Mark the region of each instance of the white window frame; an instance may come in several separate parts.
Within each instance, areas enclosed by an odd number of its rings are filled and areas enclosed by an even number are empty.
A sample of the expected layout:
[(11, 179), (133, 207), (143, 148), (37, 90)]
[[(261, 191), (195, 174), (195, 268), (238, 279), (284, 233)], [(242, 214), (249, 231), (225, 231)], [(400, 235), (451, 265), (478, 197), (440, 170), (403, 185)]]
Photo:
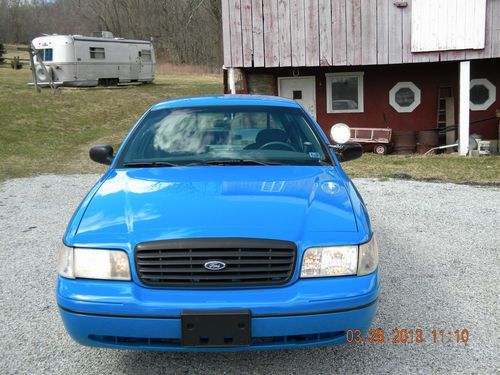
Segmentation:
[(472, 79), (470, 82), (470, 90), (475, 86), (483, 85), (489, 92), (489, 96), (488, 100), (481, 104), (476, 104), (470, 101), (470, 111), (480, 111), (487, 110), (496, 100), (496, 88), (488, 79), (484, 78), (480, 78), (478, 79)]
[[(364, 79), (364, 72), (344, 72), (340, 73), (326, 73), (326, 87), (327, 113), (360, 113), (364, 112), (364, 87), (363, 83)], [(356, 77), (358, 80), (358, 109), (333, 110), (332, 105), (332, 82), (333, 78), (338, 77)]]
[[(405, 81), (403, 82), (399, 82), (395, 85), (393, 87), (389, 92), (389, 103), (397, 112), (402, 113), (409, 113), (414, 111), (421, 103), (421, 91), (413, 82), (409, 81)], [(414, 102), (410, 106), (404, 107), (398, 104), (396, 100), (396, 93), (403, 88), (407, 88), (414, 92)]]

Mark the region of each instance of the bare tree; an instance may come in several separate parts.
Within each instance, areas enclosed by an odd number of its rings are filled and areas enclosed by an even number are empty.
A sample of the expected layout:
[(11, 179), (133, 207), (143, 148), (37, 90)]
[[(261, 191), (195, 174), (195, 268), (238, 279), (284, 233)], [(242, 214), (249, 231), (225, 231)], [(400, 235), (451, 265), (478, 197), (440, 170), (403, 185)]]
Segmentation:
[(158, 57), (165, 61), (177, 63), (200, 64), (219, 67), (222, 61), (221, 30), (221, 0), (56, 0), (52, 1), (40, 0), (0, 0), (0, 40), (12, 43), (28, 43), (32, 38), (44, 33), (75, 34), (88, 34), (93, 31), (108, 30), (120, 37), (142, 39), (153, 39)]

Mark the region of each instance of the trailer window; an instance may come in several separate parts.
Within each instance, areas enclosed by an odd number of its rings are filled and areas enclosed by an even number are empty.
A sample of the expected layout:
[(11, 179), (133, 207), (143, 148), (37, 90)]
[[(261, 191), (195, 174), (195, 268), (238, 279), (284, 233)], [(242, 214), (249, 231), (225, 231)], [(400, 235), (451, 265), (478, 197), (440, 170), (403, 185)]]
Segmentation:
[(44, 61), (52, 61), (53, 59), (53, 49), (51, 48), (46, 48), (48, 49), (43, 49), (39, 56), (40, 56), (41, 60)]
[(143, 61), (146, 62), (151, 62), (152, 60), (151, 51), (149, 50), (141, 50), (140, 53), (141, 56)]
[(105, 52), (104, 48), (96, 47), (90, 47), (90, 58), (93, 59), (105, 59)]

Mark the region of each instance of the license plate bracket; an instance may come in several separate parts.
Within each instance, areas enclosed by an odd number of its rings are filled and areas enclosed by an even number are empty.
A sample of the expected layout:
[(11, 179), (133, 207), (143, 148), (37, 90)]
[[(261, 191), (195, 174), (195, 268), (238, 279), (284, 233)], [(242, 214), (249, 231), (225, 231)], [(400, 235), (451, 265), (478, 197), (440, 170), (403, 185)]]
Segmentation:
[(249, 346), (251, 343), (251, 315), (250, 310), (219, 310), (215, 311), (207, 310), (184, 310), (181, 314), (182, 337), (181, 341), (183, 346), (190, 347), (232, 347)]

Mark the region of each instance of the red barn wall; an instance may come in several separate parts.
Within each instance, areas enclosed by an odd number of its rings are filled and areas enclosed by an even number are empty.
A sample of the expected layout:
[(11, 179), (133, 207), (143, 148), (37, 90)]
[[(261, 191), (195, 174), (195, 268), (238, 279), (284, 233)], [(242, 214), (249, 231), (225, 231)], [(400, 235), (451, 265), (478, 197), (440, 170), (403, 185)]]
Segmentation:
[[(369, 66), (341, 67), (289, 68), (269, 68), (245, 69), (245, 73), (260, 74), (273, 74), (277, 77), (289, 77), (295, 75), (316, 77), (316, 105), (317, 119), (324, 131), (328, 132), (332, 124), (339, 122), (344, 122), (353, 127), (389, 127), (395, 130), (422, 130), (436, 127), (438, 98), (438, 89), (442, 86), (452, 87), (455, 100), (455, 120), (458, 124), (459, 62), (437, 62), (431, 63)], [(364, 72), (364, 113), (344, 113), (330, 114), (326, 113), (326, 80), (325, 73), (350, 71), (355, 72)], [(471, 61), (471, 79), (478, 78), (487, 78), (497, 89), (497, 101), (484, 111), (471, 111), (471, 121), (495, 116), (495, 111), (500, 108), (498, 89), (500, 85), (500, 59)], [(412, 81), (421, 91), (421, 103), (412, 113), (398, 113), (389, 103), (389, 92), (394, 85), (401, 81)], [(471, 133), (480, 133), (483, 139), (498, 139), (498, 119), (492, 119), (480, 124), (471, 126)], [(387, 126), (384, 121), (384, 113), (387, 120)]]
[[(496, 116), (496, 111), (500, 109), (500, 59), (495, 59), (471, 61), (471, 79), (480, 78), (486, 78), (496, 87), (496, 101), (487, 110), (481, 111), (470, 111), (470, 120), (472, 121), (494, 117)], [(499, 139), (499, 118), (494, 118), (489, 120), (475, 124), (470, 126), (470, 133), (476, 133), (481, 135), (483, 139)], [(459, 106), (457, 102), (455, 106)]]

